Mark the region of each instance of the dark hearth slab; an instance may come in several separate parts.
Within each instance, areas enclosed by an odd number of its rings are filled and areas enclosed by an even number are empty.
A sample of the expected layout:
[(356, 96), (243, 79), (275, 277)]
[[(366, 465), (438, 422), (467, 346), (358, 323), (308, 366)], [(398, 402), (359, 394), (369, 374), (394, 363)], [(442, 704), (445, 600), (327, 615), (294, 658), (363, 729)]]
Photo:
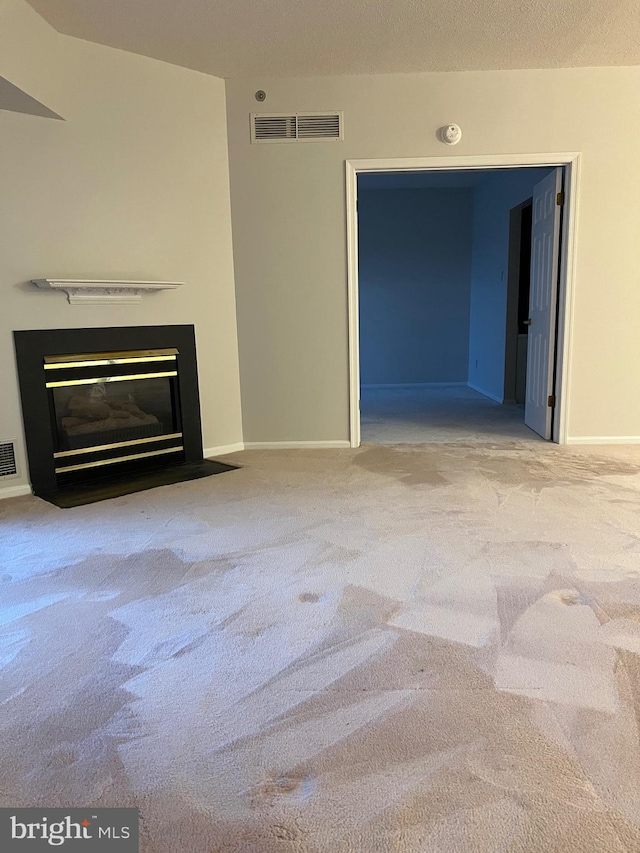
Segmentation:
[(236, 469), (240, 467), (212, 460), (203, 460), (199, 462), (187, 463), (144, 472), (134, 476), (129, 476), (125, 479), (105, 479), (85, 484), (77, 484), (63, 487), (55, 491), (44, 493), (37, 493), (37, 496), (61, 508), (71, 508), (126, 495), (166, 485), (170, 485), (202, 478)]

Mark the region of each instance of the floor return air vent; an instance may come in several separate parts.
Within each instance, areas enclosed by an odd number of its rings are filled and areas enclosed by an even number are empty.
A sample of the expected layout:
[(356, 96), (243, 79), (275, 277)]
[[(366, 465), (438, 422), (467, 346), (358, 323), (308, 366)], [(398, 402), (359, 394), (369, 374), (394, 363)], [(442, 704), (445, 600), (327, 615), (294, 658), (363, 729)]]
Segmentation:
[(15, 445), (13, 441), (0, 441), (0, 478), (16, 476), (17, 474), (17, 468), (15, 454)]

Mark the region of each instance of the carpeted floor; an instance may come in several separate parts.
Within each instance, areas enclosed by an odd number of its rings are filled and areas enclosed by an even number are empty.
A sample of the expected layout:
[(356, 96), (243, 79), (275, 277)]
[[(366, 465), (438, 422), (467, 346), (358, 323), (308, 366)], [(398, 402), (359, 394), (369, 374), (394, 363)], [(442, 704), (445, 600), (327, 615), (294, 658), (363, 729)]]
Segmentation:
[(139, 806), (144, 853), (629, 853), (640, 850), (640, 447), (573, 450), (544, 442), (503, 440), (367, 447), (354, 451), (252, 451), (227, 457), (242, 470), (64, 511), (31, 497), (1, 502), (0, 806)]
[(543, 440), (524, 424), (524, 405), (497, 403), (463, 384), (447, 384), (365, 387), (361, 388), (361, 430), (363, 442), (376, 444), (423, 443), (462, 441), (467, 443), (509, 439), (538, 442)]

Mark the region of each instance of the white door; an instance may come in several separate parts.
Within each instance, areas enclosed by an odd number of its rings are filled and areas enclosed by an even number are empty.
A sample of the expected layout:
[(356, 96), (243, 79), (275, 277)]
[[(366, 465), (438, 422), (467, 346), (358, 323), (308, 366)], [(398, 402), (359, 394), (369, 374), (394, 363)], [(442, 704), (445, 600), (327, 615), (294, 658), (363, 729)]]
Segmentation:
[(551, 439), (553, 383), (555, 364), (554, 352), (555, 346), (557, 291), (558, 287), (561, 208), (558, 197), (562, 190), (562, 169), (557, 168), (535, 186), (533, 198), (532, 245), (525, 409), (525, 424), (545, 439)]

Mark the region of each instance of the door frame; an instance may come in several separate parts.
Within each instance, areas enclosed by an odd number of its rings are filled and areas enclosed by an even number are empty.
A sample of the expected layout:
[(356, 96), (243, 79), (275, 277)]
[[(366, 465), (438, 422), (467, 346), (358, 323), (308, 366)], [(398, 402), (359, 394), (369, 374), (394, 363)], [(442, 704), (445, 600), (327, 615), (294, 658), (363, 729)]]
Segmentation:
[(570, 383), (574, 312), (578, 208), (581, 156), (579, 152), (558, 153), (448, 156), (434, 157), (352, 160), (345, 161), (346, 180), (347, 270), (348, 304), (350, 447), (360, 447), (360, 382), (357, 181), (358, 174), (382, 172), (448, 171), (523, 168), (535, 166), (565, 167), (565, 202), (562, 225), (558, 295), (558, 319), (555, 373), (555, 406), (552, 441), (559, 444), (567, 444), (570, 403)]

